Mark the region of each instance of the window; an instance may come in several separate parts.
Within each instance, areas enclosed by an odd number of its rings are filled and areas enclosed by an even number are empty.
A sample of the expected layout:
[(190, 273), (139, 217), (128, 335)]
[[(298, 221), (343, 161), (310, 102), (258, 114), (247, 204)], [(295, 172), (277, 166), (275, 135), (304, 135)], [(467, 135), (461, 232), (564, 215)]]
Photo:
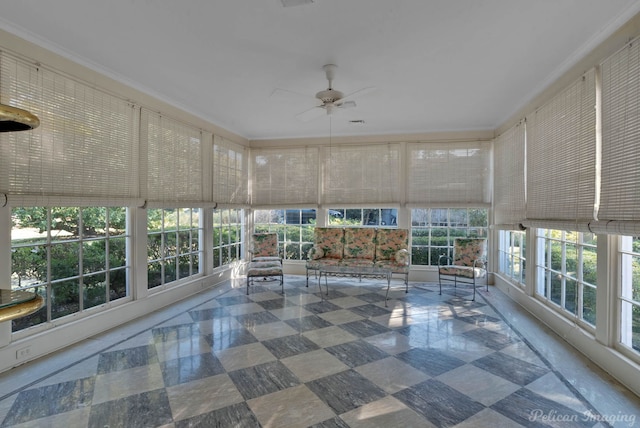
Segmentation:
[(488, 237), (488, 209), (423, 208), (425, 209), (412, 209), (411, 213), (412, 231), (412, 265), (424, 265), (437, 266), (440, 255), (452, 255), (454, 239), (458, 237)]
[(526, 235), (524, 231), (513, 231), (501, 230), (499, 233), (499, 271), (503, 274), (509, 277), (521, 285), (525, 285), (526, 273)]
[(372, 209), (329, 209), (329, 225), (348, 225), (352, 226), (356, 225), (369, 226), (386, 226), (397, 227), (397, 209), (385, 208), (374, 208)]
[(13, 321), (13, 331), (20, 330), (92, 308), (127, 296), (130, 267), (126, 258), (127, 235), (126, 230), (126, 207), (54, 207), (26, 207), (12, 209), (12, 277), (12, 288), (36, 292), (45, 298), (45, 306), (33, 314)]
[(148, 244), (147, 248), (148, 254), (148, 288), (153, 288), (185, 278), (199, 273), (201, 253), (200, 246), (200, 235), (202, 230), (200, 224), (199, 215), (200, 211), (195, 208), (177, 208), (173, 209), (148, 209), (147, 214)]
[(596, 315), (597, 251), (597, 236), (591, 233), (573, 232), (545, 229), (538, 229), (536, 267), (538, 273), (536, 291), (537, 295), (553, 303), (566, 314), (570, 314), (581, 320), (595, 327)]
[(621, 239), (622, 283), (620, 297), (620, 309), (621, 313), (620, 326), (620, 342), (627, 347), (631, 348), (637, 352), (640, 352), (640, 237), (623, 236)]
[(279, 250), (285, 259), (290, 260), (305, 260), (308, 252), (313, 245), (314, 237), (314, 229), (316, 222), (316, 209), (277, 209), (275, 210), (258, 210), (254, 211), (254, 232), (276, 232), (278, 235), (278, 244)]
[(243, 223), (244, 213), (242, 209), (217, 209), (213, 211), (213, 268), (220, 267), (241, 259), (242, 255), (241, 251), (243, 242)]

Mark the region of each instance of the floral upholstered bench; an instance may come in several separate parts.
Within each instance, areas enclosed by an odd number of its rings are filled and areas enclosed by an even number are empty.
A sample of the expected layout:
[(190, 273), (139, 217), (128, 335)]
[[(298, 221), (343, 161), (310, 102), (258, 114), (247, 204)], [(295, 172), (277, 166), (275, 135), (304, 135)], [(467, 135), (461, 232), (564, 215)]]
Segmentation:
[(405, 288), (408, 293), (408, 279), (410, 259), (408, 248), (408, 229), (348, 227), (344, 228), (336, 227), (315, 227), (314, 232), (314, 245), (309, 252), (306, 265), (307, 285), (310, 271), (317, 271), (326, 266), (340, 266), (345, 268), (359, 266), (373, 266), (388, 269), (394, 274), (400, 274), (404, 276)]

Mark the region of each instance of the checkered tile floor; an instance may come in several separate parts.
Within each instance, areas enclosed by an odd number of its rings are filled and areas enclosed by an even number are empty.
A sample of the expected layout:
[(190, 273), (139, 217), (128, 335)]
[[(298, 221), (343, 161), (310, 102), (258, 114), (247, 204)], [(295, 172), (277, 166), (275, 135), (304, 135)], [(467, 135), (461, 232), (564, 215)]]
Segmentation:
[(177, 313), (168, 309), (154, 316), (162, 320), (84, 357), (69, 362), (65, 368), (43, 375), (38, 381), (0, 394), (0, 426), (121, 427), (429, 427), (608, 426), (584, 415), (600, 415), (593, 405), (572, 386), (488, 304), (484, 289), (472, 303), (466, 290), (446, 288), (441, 296), (435, 284), (411, 284), (408, 295), (395, 279), (388, 307), (384, 305), (386, 284), (374, 280), (361, 282), (348, 278), (330, 278), (330, 294), (321, 298), (316, 282), (307, 289), (303, 276), (285, 276), (285, 295), (281, 294), (279, 282), (256, 282), (247, 297), (244, 284), (221, 293), (205, 292)]

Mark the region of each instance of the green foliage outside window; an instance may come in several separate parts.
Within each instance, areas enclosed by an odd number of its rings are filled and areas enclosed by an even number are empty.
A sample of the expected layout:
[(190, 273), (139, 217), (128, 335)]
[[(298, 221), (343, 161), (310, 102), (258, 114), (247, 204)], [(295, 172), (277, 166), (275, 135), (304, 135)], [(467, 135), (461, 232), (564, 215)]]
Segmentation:
[(459, 209), (439, 208), (437, 209), (412, 209), (411, 246), (411, 265), (418, 265), (437, 266), (441, 254), (451, 257), (455, 238), (465, 238), (488, 237), (488, 209)]
[(23, 289), (35, 292), (45, 297), (46, 306), (33, 314), (13, 321), (13, 331), (19, 330), (48, 321), (48, 317), (55, 319), (127, 296), (126, 233), (126, 208), (86, 207), (56, 207), (52, 208), (36, 207), (19, 207), (12, 210), (12, 272), (11, 277), (13, 289)]

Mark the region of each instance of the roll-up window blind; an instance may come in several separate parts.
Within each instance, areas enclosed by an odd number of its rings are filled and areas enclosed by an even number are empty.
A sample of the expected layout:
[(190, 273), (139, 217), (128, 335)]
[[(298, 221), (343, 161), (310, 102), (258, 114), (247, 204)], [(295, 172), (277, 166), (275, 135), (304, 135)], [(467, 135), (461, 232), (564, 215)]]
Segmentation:
[(600, 207), (598, 217), (601, 221), (610, 221), (639, 222), (635, 226), (627, 224), (624, 228), (627, 232), (640, 233), (640, 58), (640, 39), (636, 39), (624, 48), (601, 63), (602, 85), (602, 155)]
[(104, 205), (109, 205), (111, 199), (119, 204), (127, 200), (139, 197), (137, 170), (139, 158), (137, 132), (139, 124), (139, 110), (126, 101), (100, 91), (90, 86), (44, 67), (28, 63), (5, 52), (0, 52), (0, 91), (2, 103), (28, 110), (39, 117), (41, 125), (34, 130), (26, 132), (4, 133), (0, 134), (0, 192), (12, 195), (20, 195), (35, 204), (45, 203), (66, 197), (85, 197), (102, 199)]
[(553, 222), (557, 221), (559, 226), (566, 227), (567, 221), (574, 222), (576, 230), (582, 230), (588, 221), (593, 220), (596, 189), (596, 104), (595, 70), (592, 69), (544, 105), (527, 117), (527, 219), (549, 221), (547, 227), (554, 228)]
[(248, 157), (246, 154), (247, 149), (224, 138), (214, 134), (213, 160), (212, 165), (213, 194), (212, 200), (218, 204), (245, 205), (249, 204), (248, 193)]
[(408, 179), (407, 186), (407, 203), (414, 205), (427, 206), (482, 206), (490, 203), (490, 153), (491, 145), (487, 142), (456, 142), (454, 143), (408, 143), (407, 148)]
[(170, 118), (164, 117), (160, 114), (143, 109), (141, 119), (141, 136), (147, 149), (147, 200), (173, 207), (178, 202), (200, 202), (204, 200), (202, 192), (202, 162), (201, 131), (197, 128), (186, 125)]
[(395, 143), (378, 145), (360, 146), (354, 145), (325, 148), (324, 154), (325, 158), (323, 180), (324, 193), (322, 203), (337, 206), (353, 204), (375, 204), (396, 203), (400, 202), (400, 145)]
[(519, 225), (525, 218), (525, 145), (526, 125), (523, 120), (496, 138), (494, 146), (494, 210), (495, 222), (496, 226)]
[(289, 206), (316, 205), (318, 201), (318, 148), (300, 148), (262, 149), (252, 149), (252, 205), (259, 206)]

